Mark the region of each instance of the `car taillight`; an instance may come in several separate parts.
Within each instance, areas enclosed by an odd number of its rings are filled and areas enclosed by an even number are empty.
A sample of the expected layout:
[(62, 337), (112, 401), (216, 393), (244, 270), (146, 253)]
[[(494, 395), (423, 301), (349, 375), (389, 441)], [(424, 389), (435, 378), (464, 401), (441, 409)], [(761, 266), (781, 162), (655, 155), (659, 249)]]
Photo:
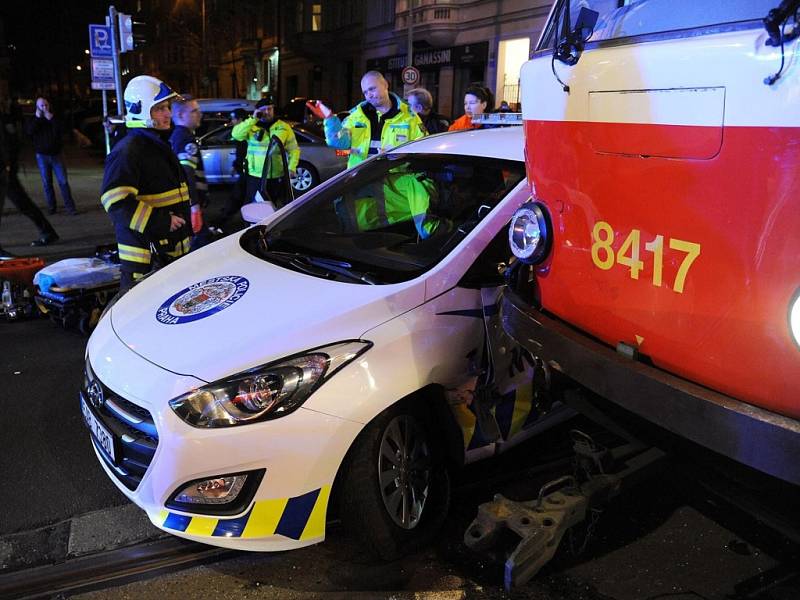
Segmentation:
[(335, 151), (335, 155), (341, 157), (348, 157), (350, 153), (350, 150), (340, 149), (336, 149)]

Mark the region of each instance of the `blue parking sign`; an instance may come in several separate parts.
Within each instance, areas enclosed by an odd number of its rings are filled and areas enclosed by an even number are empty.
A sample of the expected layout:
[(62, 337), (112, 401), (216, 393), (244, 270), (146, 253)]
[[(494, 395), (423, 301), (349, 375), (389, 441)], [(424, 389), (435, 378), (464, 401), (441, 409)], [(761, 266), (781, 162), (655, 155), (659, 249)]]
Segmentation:
[(94, 24), (89, 24), (90, 51), (91, 57), (112, 57), (111, 33), (110, 27), (104, 25)]

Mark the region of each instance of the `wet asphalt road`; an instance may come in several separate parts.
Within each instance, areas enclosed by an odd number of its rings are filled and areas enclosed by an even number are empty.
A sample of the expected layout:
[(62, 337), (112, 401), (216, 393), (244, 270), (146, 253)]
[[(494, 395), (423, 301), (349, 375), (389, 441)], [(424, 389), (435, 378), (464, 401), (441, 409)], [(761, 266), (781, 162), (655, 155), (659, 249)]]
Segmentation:
[(0, 454), (0, 472), (6, 485), (0, 486), (0, 535), (31, 529), (104, 507), (118, 505), (127, 501), (106, 476), (97, 462), (79, 409), (78, 392), (81, 382), (86, 338), (75, 331), (65, 330), (45, 318), (19, 322), (0, 322), (0, 374), (2, 411), (0, 415), (0, 437), (3, 441), (3, 450)]

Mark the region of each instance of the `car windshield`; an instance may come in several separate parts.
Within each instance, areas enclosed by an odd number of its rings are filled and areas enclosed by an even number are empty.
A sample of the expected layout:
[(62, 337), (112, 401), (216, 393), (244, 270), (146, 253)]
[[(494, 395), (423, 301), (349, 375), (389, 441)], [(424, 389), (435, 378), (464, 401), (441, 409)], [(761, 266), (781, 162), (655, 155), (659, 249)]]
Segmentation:
[(447, 255), (525, 176), (523, 162), (468, 156), (428, 154), (389, 154), (366, 162), (322, 189), (275, 223), (250, 229), (242, 238), (242, 246), (248, 251), (271, 262), (313, 275), (358, 283), (394, 283), (411, 279), (425, 272)]

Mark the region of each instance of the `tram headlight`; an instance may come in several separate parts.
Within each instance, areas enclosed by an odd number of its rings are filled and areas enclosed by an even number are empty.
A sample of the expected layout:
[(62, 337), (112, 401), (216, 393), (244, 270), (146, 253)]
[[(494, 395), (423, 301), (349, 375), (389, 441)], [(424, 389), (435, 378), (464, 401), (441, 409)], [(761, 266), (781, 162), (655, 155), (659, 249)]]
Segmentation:
[(543, 206), (536, 202), (530, 201), (519, 208), (512, 217), (509, 228), (509, 245), (514, 256), (525, 264), (536, 264), (541, 262), (548, 254), (551, 242), (551, 230), (549, 218)]
[(800, 289), (795, 294), (790, 305), (789, 316), (790, 330), (796, 344), (800, 347)]

